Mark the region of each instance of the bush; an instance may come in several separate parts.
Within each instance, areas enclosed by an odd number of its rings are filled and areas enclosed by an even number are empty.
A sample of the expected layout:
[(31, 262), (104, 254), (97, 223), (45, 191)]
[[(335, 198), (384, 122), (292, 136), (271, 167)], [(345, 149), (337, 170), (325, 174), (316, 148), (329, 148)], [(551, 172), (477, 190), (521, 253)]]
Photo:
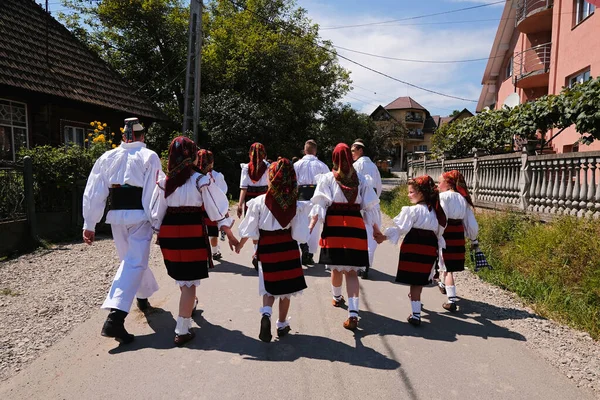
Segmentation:
[(381, 210), (386, 214), (392, 218), (399, 214), (403, 206), (407, 206), (411, 205), (411, 204), (408, 198), (408, 191), (406, 185), (401, 185), (389, 192), (383, 192), (380, 198), (381, 203), (380, 204)]

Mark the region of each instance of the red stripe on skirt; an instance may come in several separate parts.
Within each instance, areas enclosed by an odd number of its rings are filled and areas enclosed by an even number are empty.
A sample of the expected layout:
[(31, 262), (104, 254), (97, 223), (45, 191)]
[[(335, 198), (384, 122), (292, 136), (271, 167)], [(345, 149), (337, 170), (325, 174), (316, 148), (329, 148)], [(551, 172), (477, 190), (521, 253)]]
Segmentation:
[(291, 234), (287, 234), (284, 233), (277, 235), (261, 235), (260, 239), (260, 243), (264, 245), (267, 245), (285, 243), (290, 242), (292, 239)]
[(367, 239), (363, 239), (343, 237), (329, 237), (320, 239), (320, 246), (327, 249), (331, 248), (354, 249), (352, 250), (368, 251), (368, 243)]
[(448, 261), (452, 260), (453, 261), (464, 261), (465, 259), (465, 253), (463, 252), (458, 252), (458, 253), (443, 251), (443, 256), (444, 260)]
[(208, 254), (207, 249), (176, 250), (170, 249), (166, 249), (162, 248), (161, 250), (165, 260), (173, 262), (191, 262), (206, 261), (208, 258)]
[(181, 238), (200, 237), (204, 237), (204, 230), (202, 225), (162, 225), (159, 231), (158, 238)]
[(298, 249), (293, 250), (289, 250), (284, 252), (266, 253), (259, 253), (259, 259), (262, 263), (269, 264), (288, 261), (300, 258), (300, 254)]
[(465, 244), (465, 239), (453, 239), (449, 240), (445, 240), (447, 246), (464, 246)]
[(398, 269), (403, 271), (419, 273), (430, 273), (434, 263), (428, 264), (415, 262), (400, 260)]
[(464, 228), (463, 228), (462, 224), (458, 225), (451, 225), (449, 223), (445, 229), (445, 232), (452, 233), (460, 232), (464, 232)]
[(352, 228), (365, 229), (364, 221), (362, 217), (350, 216), (340, 216), (333, 215), (327, 216), (325, 222), (326, 226), (335, 227), (345, 227)]
[(417, 254), (425, 256), (437, 256), (437, 248), (433, 247), (429, 245), (411, 244), (402, 244), (401, 253), (410, 253)]
[(263, 277), (266, 282), (277, 282), (297, 278), (303, 276), (303, 272), (302, 268), (293, 268), (295, 269), (273, 272), (265, 272), (263, 269)]

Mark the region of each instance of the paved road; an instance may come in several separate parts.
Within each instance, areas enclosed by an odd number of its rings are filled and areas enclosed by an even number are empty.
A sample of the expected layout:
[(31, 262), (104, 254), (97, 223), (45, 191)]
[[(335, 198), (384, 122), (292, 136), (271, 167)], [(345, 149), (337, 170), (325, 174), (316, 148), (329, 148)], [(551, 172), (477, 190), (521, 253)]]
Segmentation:
[(590, 394), (575, 387), (571, 382), (525, 346), (525, 338), (472, 311), (475, 305), (466, 298), (461, 301), (462, 313), (451, 315), (440, 308), (444, 298), (434, 287), (424, 290), (424, 324), (417, 329), (404, 322), (409, 312), (406, 287), (392, 283), (399, 252), (392, 244), (384, 244), (377, 251), (370, 281), (361, 281), (361, 327), (355, 334), (341, 327), (347, 311), (331, 307), (329, 275), (320, 265), (306, 270), (309, 287), (302, 296), (293, 299), (291, 309), (292, 335), (268, 344), (258, 341), (260, 299), (257, 294), (257, 275), (247, 265), (250, 258), (250, 245), (238, 256), (225, 251), (226, 261), (219, 264), (199, 289), (200, 309), (195, 318), (197, 337), (185, 348), (174, 348), (172, 343), (179, 292), (158, 260), (158, 247), (153, 248), (152, 266), (162, 287), (151, 301), (158, 311), (146, 317), (135, 309), (127, 319), (127, 328), (137, 336), (134, 344), (119, 347), (115, 341), (100, 337), (99, 331), (106, 314), (100, 310), (26, 369), (0, 385), (0, 398), (5, 399), (262, 399), (454, 399), (592, 399)]

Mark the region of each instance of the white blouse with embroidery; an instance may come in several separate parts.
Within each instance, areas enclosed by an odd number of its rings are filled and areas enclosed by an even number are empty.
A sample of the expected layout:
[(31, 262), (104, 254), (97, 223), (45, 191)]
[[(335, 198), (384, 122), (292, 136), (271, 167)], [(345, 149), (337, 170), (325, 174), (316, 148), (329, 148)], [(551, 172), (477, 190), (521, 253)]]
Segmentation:
[(229, 205), (227, 197), (209, 176), (195, 172), (190, 177), (185, 184), (177, 188), (169, 197), (165, 198), (164, 194), (165, 178), (159, 180), (152, 197), (152, 209), (151, 213), (152, 219), (152, 226), (157, 231), (160, 227), (168, 207), (197, 207), (204, 206), (209, 218), (213, 221), (218, 222), (219, 229), (223, 226), (231, 227), (234, 222), (232, 218), (228, 216), (228, 211)]
[(438, 239), (438, 244), (439, 248), (445, 248), (445, 241), (442, 236), (444, 231), (444, 227), (440, 226), (434, 209), (429, 210), (427, 205), (423, 204), (417, 204), (403, 207), (401, 211), (393, 220), (394, 226), (387, 228), (384, 233), (391, 242), (395, 244), (399, 242), (400, 237), (405, 235), (413, 228), (433, 231), (436, 235)]
[[(244, 163), (240, 164), (241, 168), (240, 189), (246, 189), (250, 186), (268, 186), (268, 174), (266, 169), (261, 178), (257, 182), (253, 182), (250, 177), (249, 174), (248, 164)], [(263, 160), (267, 167), (270, 165), (267, 161)]]
[(478, 224), (476, 220), (472, 209), (461, 194), (453, 191), (440, 192), (440, 203), (448, 219), (462, 220), (466, 237), (471, 240), (476, 240), (478, 235)]
[(226, 182), (223, 174), (214, 170), (212, 170), (209, 174), (215, 183), (223, 192), (223, 193), (227, 194), (228, 190), (228, 186)]

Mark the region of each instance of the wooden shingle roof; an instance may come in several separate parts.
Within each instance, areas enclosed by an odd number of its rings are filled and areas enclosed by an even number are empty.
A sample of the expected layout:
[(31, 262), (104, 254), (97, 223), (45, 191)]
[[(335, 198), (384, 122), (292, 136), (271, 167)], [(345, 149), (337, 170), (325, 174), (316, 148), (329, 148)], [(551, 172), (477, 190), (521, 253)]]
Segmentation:
[(0, 84), (104, 107), (138, 116), (163, 119), (160, 111), (149, 101), (135, 94), (135, 89), (113, 70), (96, 54), (91, 51), (63, 26), (32, 0), (0, 0)]

